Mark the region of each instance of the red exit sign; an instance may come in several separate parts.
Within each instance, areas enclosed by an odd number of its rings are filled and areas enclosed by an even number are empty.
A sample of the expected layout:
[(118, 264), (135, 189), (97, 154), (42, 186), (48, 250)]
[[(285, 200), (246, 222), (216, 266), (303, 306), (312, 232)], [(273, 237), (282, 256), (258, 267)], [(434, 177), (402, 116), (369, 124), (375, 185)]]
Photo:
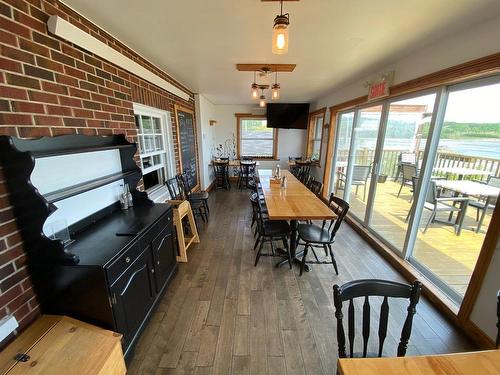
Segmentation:
[(377, 82), (373, 83), (372, 82), (369, 86), (368, 99), (369, 101), (389, 96), (389, 82), (387, 79), (383, 79)]

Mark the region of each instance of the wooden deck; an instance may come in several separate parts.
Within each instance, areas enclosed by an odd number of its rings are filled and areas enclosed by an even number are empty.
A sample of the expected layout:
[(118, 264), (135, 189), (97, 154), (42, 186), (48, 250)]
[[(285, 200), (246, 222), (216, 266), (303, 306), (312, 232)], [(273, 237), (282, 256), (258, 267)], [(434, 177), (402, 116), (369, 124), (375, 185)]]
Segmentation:
[[(453, 227), (438, 223), (432, 223), (425, 234), (419, 231), (413, 255), (415, 259), (424, 265), (460, 294), (464, 295), (478, 257), (491, 217), (491, 211), (487, 214), (480, 233), (471, 230), (476, 228), (476, 209), (469, 206), (462, 231), (459, 236), (455, 235)], [(402, 249), (408, 225), (404, 222), (410, 208), (411, 191), (409, 187), (404, 187), (399, 198), (396, 196), (401, 184), (391, 181), (377, 184), (377, 194), (371, 220), (371, 227), (384, 238), (399, 249)], [(364, 214), (366, 204), (363, 200), (362, 187), (360, 186), (358, 195), (351, 193), (351, 211), (359, 216)], [(430, 211), (425, 210), (421, 224), (422, 230), (429, 217)], [(447, 218), (447, 213), (442, 213), (437, 216), (443, 219)]]
[[(252, 250), (254, 239), (251, 227), (251, 211), (248, 190), (239, 191), (234, 188), (230, 191), (218, 191), (210, 194), (211, 215), (208, 225), (200, 225), (201, 242), (189, 251), (189, 263), (179, 264), (179, 271), (140, 338), (128, 374), (256, 374), (261, 375), (336, 374), (337, 347), (332, 288), (335, 283), (342, 284), (353, 279), (370, 278), (382, 278), (405, 282), (401, 276), (355, 232), (347, 224), (341, 227), (334, 246), (340, 273), (336, 276), (331, 265), (312, 265), (312, 271), (299, 278), (297, 266), (292, 271), (288, 267), (274, 268), (275, 258), (262, 257), (257, 267), (253, 265), (256, 253)], [(407, 355), (449, 353), (476, 349), (423, 298), (418, 304)], [(385, 354), (394, 356), (407, 305), (393, 299), (389, 321), (389, 331), (385, 346)], [(374, 351), (378, 342), (378, 324), (373, 322), (369, 350)], [(373, 313), (378, 322), (379, 304), (373, 302)], [(362, 303), (356, 304), (356, 318), (360, 320)], [(356, 346), (360, 349), (361, 341), (358, 331)]]

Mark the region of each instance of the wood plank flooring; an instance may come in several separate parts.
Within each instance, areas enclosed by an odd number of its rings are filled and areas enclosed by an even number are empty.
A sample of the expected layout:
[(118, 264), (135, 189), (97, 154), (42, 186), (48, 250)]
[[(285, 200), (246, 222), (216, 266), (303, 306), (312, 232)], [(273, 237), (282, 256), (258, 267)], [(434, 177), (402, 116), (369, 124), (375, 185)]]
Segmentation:
[[(210, 194), (211, 217), (208, 224), (200, 225), (201, 243), (188, 251), (189, 263), (180, 264), (178, 274), (171, 284), (138, 343), (134, 356), (129, 366), (129, 374), (336, 374), (337, 349), (332, 287), (336, 283), (341, 284), (353, 279), (368, 278), (381, 278), (404, 281), (399, 275), (347, 225), (342, 226), (334, 246), (340, 274), (336, 276), (331, 265), (312, 265), (312, 271), (299, 278), (297, 267), (291, 270), (287, 267), (276, 269), (273, 265), (276, 260), (270, 257), (262, 257), (257, 267), (254, 267), (253, 232), (250, 228), (251, 214), (248, 191), (238, 191), (234, 188), (230, 191), (218, 191)], [(424, 299), (418, 304), (408, 355), (433, 354), (473, 350), (473, 346)], [(406, 307), (397, 301), (391, 304), (390, 324), (389, 333), (384, 347), (386, 355), (395, 355)], [(374, 302), (371, 349), (377, 346), (378, 312), (377, 302)], [(361, 314), (357, 312), (358, 327)]]

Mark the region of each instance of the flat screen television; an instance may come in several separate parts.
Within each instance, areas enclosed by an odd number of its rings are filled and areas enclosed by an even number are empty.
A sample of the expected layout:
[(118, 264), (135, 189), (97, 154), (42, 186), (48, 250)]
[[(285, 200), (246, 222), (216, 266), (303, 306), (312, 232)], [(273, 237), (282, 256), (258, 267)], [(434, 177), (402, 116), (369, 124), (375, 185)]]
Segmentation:
[(307, 129), (309, 113), (309, 103), (268, 103), (266, 108), (267, 112), (267, 128)]

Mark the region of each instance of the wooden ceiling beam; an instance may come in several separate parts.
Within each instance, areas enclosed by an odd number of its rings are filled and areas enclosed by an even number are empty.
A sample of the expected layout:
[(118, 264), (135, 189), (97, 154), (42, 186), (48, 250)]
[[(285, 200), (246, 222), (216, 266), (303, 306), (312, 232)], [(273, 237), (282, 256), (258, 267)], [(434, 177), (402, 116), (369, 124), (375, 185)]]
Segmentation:
[(239, 71), (257, 71), (268, 70), (272, 72), (293, 72), (297, 64), (236, 64), (236, 69)]

